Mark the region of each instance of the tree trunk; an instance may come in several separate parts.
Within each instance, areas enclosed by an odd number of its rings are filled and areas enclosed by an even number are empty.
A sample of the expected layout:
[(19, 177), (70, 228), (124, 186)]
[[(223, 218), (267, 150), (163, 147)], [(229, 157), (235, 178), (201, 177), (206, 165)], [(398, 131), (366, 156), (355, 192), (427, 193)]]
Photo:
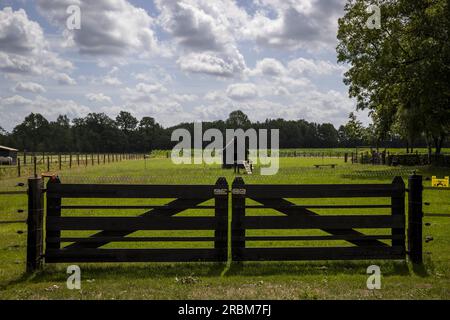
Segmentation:
[(436, 156), (440, 155), (441, 153), (443, 142), (443, 137), (442, 135), (439, 137), (434, 137), (435, 151)]

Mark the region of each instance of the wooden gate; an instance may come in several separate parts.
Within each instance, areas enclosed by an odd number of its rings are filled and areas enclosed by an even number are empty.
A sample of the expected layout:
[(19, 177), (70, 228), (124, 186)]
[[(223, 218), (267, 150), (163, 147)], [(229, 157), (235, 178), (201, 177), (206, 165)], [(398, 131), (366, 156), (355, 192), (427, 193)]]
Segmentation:
[[(279, 260), (327, 260), (404, 259), (406, 254), (405, 245), (405, 186), (401, 177), (396, 177), (392, 184), (326, 185), (246, 185), (241, 178), (235, 179), (232, 186), (232, 259), (236, 261)], [(344, 241), (351, 246), (277, 247), (247, 247), (247, 241)], [(249, 236), (246, 231), (253, 230), (287, 230), (290, 229), (320, 229), (328, 235), (289, 235), (285, 236), (271, 235), (267, 232), (262, 236)], [(319, 215), (312, 209), (326, 209), (335, 211), (345, 209), (390, 209), (390, 215), (371, 214), (367, 215), (356, 214), (350, 215), (333, 214)], [(348, 198), (349, 204), (314, 205), (298, 205), (286, 199), (326, 199)], [(388, 198), (389, 204), (376, 204), (364, 205), (351, 203), (357, 198)], [(389, 234), (378, 234), (368, 235), (354, 229), (386, 229), (390, 230)], [(252, 209), (275, 210), (283, 215), (251, 215)], [(248, 199), (257, 204), (248, 204)]]
[[(226, 180), (222, 178), (214, 185), (87, 185), (61, 184), (58, 179), (53, 179), (48, 182), (46, 192), (47, 203), (46, 214), (45, 250), (43, 254), (46, 263), (67, 262), (141, 262), (156, 261), (160, 262), (217, 261), (227, 261), (228, 211), (228, 188)], [(162, 249), (138, 248), (101, 248), (110, 243), (122, 243), (124, 242), (207, 242), (215, 244), (210, 248), (166, 248)], [(156, 237), (136, 237), (131, 234), (141, 230), (207, 230), (214, 231), (214, 235), (207, 237), (172, 236)], [(107, 205), (77, 204), (88, 199), (170, 199), (168, 203), (155, 205)], [(96, 216), (91, 214), (100, 210), (104, 211), (125, 210), (145, 210), (138, 216)], [(60, 232), (69, 231), (92, 231), (89, 236), (64, 237)], [(64, 199), (79, 199), (76, 205), (63, 205)], [(195, 216), (176, 216), (190, 209)], [(91, 216), (73, 213), (88, 210)], [(213, 216), (205, 216), (207, 210), (214, 212)], [(201, 205), (209, 200), (213, 201), (213, 205)], [(70, 243), (64, 247), (62, 243)]]
[[(44, 258), (47, 263), (70, 262), (176, 262), (212, 261), (223, 262), (228, 260), (228, 203), (230, 191), (225, 178), (219, 178), (215, 185), (85, 185), (61, 184), (58, 179), (51, 179), (44, 190), (41, 178), (31, 178), (29, 182), (28, 197), (29, 201), (27, 259), (27, 270), (32, 271), (39, 268)], [(236, 261), (293, 260), (353, 260), (376, 259), (405, 259), (405, 186), (402, 177), (396, 177), (391, 184), (297, 185), (246, 185), (241, 177), (234, 180), (231, 191), (231, 258)], [(422, 263), (422, 188), (420, 176), (411, 176), (409, 180), (409, 218), (408, 229), (409, 255), (413, 263)], [(112, 243), (175, 242), (179, 243), (210, 242), (210, 248), (167, 248), (160, 246), (153, 248), (111, 248)], [(174, 231), (209, 230), (213, 236), (200, 236), (196, 234), (178, 236), (138, 236), (134, 233), (142, 230), (161, 230)], [(112, 212), (116, 210), (145, 210), (138, 216), (111, 214), (100, 216), (95, 213), (101, 210)], [(87, 203), (89, 199), (124, 199), (121, 205), (95, 205)], [(128, 204), (125, 199), (151, 199), (166, 202), (152, 205)], [(296, 246), (250, 245), (255, 242), (262, 243), (288, 241)], [(377, 200), (376, 204), (361, 204), (357, 199), (384, 199), (384, 203)], [(315, 204), (295, 203), (306, 199), (317, 199)], [(290, 234), (276, 235), (272, 230), (287, 230)], [(83, 235), (65, 235), (65, 232), (90, 232)], [(198, 213), (193, 216), (184, 215), (188, 209)], [(256, 230), (268, 230), (258, 235), (248, 234)], [(75, 203), (67, 204), (66, 199), (78, 199)], [(214, 211), (211, 216), (200, 214), (207, 211)], [(304, 241), (314, 241), (314, 245), (306, 246)], [(325, 204), (325, 199), (333, 199), (333, 203)], [(358, 212), (364, 210), (371, 210), (367, 215)], [(309, 232), (314, 229), (320, 230), (320, 234)], [(84, 210), (91, 210), (86, 214), (78, 214)], [(337, 240), (339, 245), (328, 245)], [(344, 214), (340, 214), (344, 210), (353, 210)], [(44, 211), (44, 194), (47, 199)], [(319, 215), (318, 210), (328, 210)], [(270, 211), (278, 213), (270, 215)]]

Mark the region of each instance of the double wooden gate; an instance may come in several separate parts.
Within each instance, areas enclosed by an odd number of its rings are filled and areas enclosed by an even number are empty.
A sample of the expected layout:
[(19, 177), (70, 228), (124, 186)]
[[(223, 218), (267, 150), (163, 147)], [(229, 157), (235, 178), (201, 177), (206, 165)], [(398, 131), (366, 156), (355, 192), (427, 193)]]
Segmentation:
[[(405, 186), (401, 178), (396, 178), (392, 184), (364, 185), (245, 185), (242, 179), (236, 179), (233, 184), (232, 237), (232, 256), (235, 261), (275, 260), (337, 260), (388, 259), (404, 259), (406, 254), (405, 243)], [(345, 241), (349, 246), (286, 247), (288, 248), (258, 246), (251, 248), (246, 247), (246, 241), (264, 242), (271, 241), (312, 241), (316, 242), (331, 241)], [(265, 235), (270, 230), (289, 230), (319, 229), (328, 235), (246, 236), (246, 230), (266, 230)], [(295, 199), (336, 199), (343, 198), (348, 199), (350, 203), (325, 205), (321, 204), (294, 204)], [(388, 209), (390, 214), (336, 214), (345, 209), (357, 210), (368, 209), (372, 210)], [(352, 204), (356, 198), (385, 198), (390, 202), (386, 204)], [(385, 233), (365, 234), (354, 229), (385, 230)], [(331, 210), (331, 214), (318, 214), (311, 210)], [(267, 216), (265, 212), (270, 210), (282, 214)], [(260, 214), (251, 214), (258, 209)], [(256, 204), (248, 204), (249, 200)]]
[[(44, 189), (42, 178), (29, 179), (29, 202), (27, 268), (30, 272), (40, 267), (42, 263), (78, 262), (162, 262), (214, 261), (223, 262), (230, 258), (235, 261), (278, 260), (303, 260), (404, 259), (406, 255), (405, 236), (405, 186), (402, 178), (398, 177), (391, 184), (317, 185), (246, 185), (241, 178), (236, 178), (230, 191), (225, 178), (219, 178), (215, 185), (85, 185), (63, 184), (56, 178), (51, 178)], [(139, 243), (143, 242), (174, 243), (209, 243), (208, 248), (168, 248), (163, 245), (156, 248), (111, 248), (111, 243)], [(354, 204), (356, 198), (383, 198), (388, 202), (384, 204)], [(340, 214), (344, 210), (387, 210), (389, 214)], [(136, 236), (135, 232), (144, 230), (165, 231), (165, 236)], [(317, 204), (317, 199), (348, 199), (348, 203)], [(123, 199), (123, 205), (98, 205), (98, 198), (103, 201)], [(419, 248), (418, 240), (415, 234), (410, 235), (410, 247)], [(288, 242), (297, 246), (265, 246), (279, 241)], [(295, 200), (316, 199), (316, 204), (297, 204)], [(191, 236), (173, 236), (169, 233), (182, 231), (191, 232)], [(321, 234), (301, 234), (308, 229), (319, 229)], [(197, 236), (193, 231), (208, 231), (210, 236)], [(289, 230), (289, 235), (275, 235), (276, 230)], [(304, 246), (303, 241), (314, 241), (314, 246)], [(129, 215), (128, 211), (142, 210), (140, 214)], [(250, 235), (253, 230), (261, 231), (264, 235)], [(129, 199), (133, 199), (141, 204), (129, 204)], [(317, 210), (327, 210), (327, 214), (317, 214)], [(338, 241), (338, 245), (326, 246), (332, 241)], [(231, 215), (229, 220), (229, 201), (231, 197)], [(366, 229), (375, 234), (368, 234), (361, 229)], [(66, 205), (66, 199), (77, 199), (71, 201)], [(66, 232), (82, 233), (73, 235)], [(105, 216), (105, 212), (114, 212)], [(256, 242), (256, 246), (247, 245)], [(416, 242), (411, 245), (411, 238)]]

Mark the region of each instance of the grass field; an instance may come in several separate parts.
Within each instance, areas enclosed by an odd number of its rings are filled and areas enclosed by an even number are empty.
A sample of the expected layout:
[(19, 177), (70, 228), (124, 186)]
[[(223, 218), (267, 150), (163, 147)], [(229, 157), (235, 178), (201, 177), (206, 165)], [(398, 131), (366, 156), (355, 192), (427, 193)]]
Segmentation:
[[(425, 219), (424, 236), (432, 236), (435, 240), (424, 244), (425, 266), (413, 268), (409, 263), (398, 261), (329, 262), (239, 263), (224, 264), (192, 263), (82, 264), (82, 291), (73, 291), (66, 288), (66, 264), (46, 265), (44, 270), (33, 275), (25, 275), (26, 227), (24, 223), (0, 224), (0, 299), (351, 299), (450, 299), (450, 218), (429, 217)], [(235, 176), (231, 170), (222, 170), (219, 166), (191, 165), (175, 166), (167, 159), (161, 157), (144, 160), (125, 161), (58, 173), (64, 183), (131, 183), (166, 184), (212, 184), (221, 176), (225, 176), (230, 184)], [(340, 183), (390, 183), (395, 176), (400, 175), (405, 179), (414, 170), (425, 176), (435, 175), (440, 176), (449, 175), (449, 169), (429, 168), (409, 168), (345, 164), (343, 159), (329, 158), (281, 158), (280, 171), (276, 176), (243, 176), (246, 183), (274, 183), (297, 184)], [(16, 213), (18, 209), (26, 209), (26, 196), (0, 196), (0, 220), (25, 220), (25, 213)], [(425, 211), (431, 213), (450, 213), (450, 191), (428, 191), (424, 192), (424, 201), (432, 203)], [(382, 274), (382, 289), (373, 291), (366, 289), (366, 268), (372, 264), (380, 265)], [(0, 191), (18, 190), (17, 183), (27, 181), (22, 178), (0, 180)], [(159, 246), (176, 247), (176, 243), (132, 243), (125, 246), (134, 248)], [(272, 242), (264, 245), (282, 246), (291, 245), (318, 245), (314, 242), (292, 243)], [(315, 169), (313, 164), (338, 163), (337, 169)], [(116, 214), (138, 215), (139, 211), (129, 211)], [(207, 247), (212, 244), (191, 243), (191, 246)], [(359, 203), (379, 203), (362, 198)], [(307, 234), (321, 234), (318, 230)], [(146, 235), (144, 231), (132, 235)], [(126, 244), (108, 244), (115, 247)], [(120, 201), (108, 201), (110, 205)], [(251, 247), (261, 243), (249, 243)], [(258, 212), (266, 215), (273, 212)], [(159, 234), (167, 236), (167, 231)], [(275, 234), (272, 230), (265, 233)], [(172, 231), (171, 235), (179, 235)]]

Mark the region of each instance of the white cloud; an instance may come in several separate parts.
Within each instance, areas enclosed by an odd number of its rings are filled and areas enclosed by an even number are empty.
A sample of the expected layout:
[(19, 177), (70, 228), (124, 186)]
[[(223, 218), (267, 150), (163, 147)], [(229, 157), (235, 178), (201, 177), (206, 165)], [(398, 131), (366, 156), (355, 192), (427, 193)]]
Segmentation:
[(113, 86), (118, 86), (122, 85), (122, 83), (117, 77), (113, 77), (108, 75), (101, 80), (101, 83), (106, 85)]
[(241, 73), (246, 66), (241, 55), (239, 61), (231, 59), (230, 61), (227, 57), (222, 57), (212, 52), (206, 52), (204, 53), (192, 53), (185, 56), (179, 58), (177, 62), (181, 69), (181, 70), (194, 73), (200, 73), (217, 76), (224, 77), (232, 77), (236, 74)]
[(344, 71), (343, 67), (339, 66), (328, 61), (320, 60), (316, 60), (301, 58), (293, 60), (288, 63), (288, 68), (290, 72), (294, 75), (305, 75), (314, 76), (329, 75), (333, 73), (341, 73)]
[(57, 80), (60, 85), (75, 85), (77, 84), (75, 80), (68, 75), (64, 73), (60, 73), (53, 76), (54, 79)]
[(161, 26), (172, 35), (176, 43), (184, 52), (177, 61), (180, 67), (184, 71), (224, 77), (238, 76), (245, 71), (246, 67), (245, 61), (236, 44), (235, 29), (243, 25), (246, 17), (245, 10), (240, 9), (233, 1), (222, 1), (188, 0), (184, 1), (168, 0), (157, 0), (156, 3), (161, 13), (158, 19)]
[[(242, 36), (247, 39), (255, 40), (259, 45), (287, 49), (294, 49), (303, 48), (312, 51), (321, 48), (325, 48), (332, 51), (336, 42), (337, 26), (337, 19), (342, 15), (345, 2), (344, 0), (257, 0), (258, 5), (258, 9), (245, 29), (242, 29)], [(271, 11), (271, 15), (266, 13)]]
[(86, 95), (86, 97), (90, 102), (103, 103), (112, 103), (112, 99), (108, 96), (107, 96), (102, 93), (90, 93)]
[(172, 94), (170, 97), (174, 100), (179, 103), (184, 103), (196, 101), (199, 97), (197, 95), (189, 94)]
[(122, 100), (123, 100), (128, 104), (153, 103), (158, 101), (157, 94), (167, 93), (167, 89), (163, 85), (159, 84), (153, 84), (139, 83), (133, 88), (126, 87), (124, 94), (121, 95)]
[(32, 104), (32, 100), (27, 99), (19, 95), (14, 95), (14, 96), (3, 98), (0, 101), (0, 106), (21, 106), (29, 104)]
[(135, 90), (140, 93), (147, 94), (151, 94), (165, 92), (167, 91), (165, 87), (160, 84), (154, 84), (138, 83), (136, 86)]
[[(82, 117), (86, 116), (91, 110), (87, 107), (72, 100), (50, 99), (43, 97), (39, 95), (32, 100), (27, 99), (19, 95), (5, 98), (0, 98), (0, 112), (2, 115), (2, 119), (8, 126), (8, 130), (12, 126), (21, 122), (22, 122), (25, 116), (32, 112), (38, 112), (50, 120), (55, 119), (59, 115), (67, 115), (69, 118)], [(9, 111), (14, 109), (14, 112)]]
[[(153, 24), (153, 18), (149, 16), (145, 10), (134, 6), (125, 0), (117, 0), (113, 1), (105, 0), (77, 0), (76, 2), (69, 0), (37, 0), (38, 7), (40, 11), (50, 22), (64, 30), (64, 35), (67, 43), (77, 47), (82, 54), (99, 55), (125, 55), (130, 53), (147, 54), (161, 53), (160, 48), (152, 28)], [(72, 4), (76, 4), (80, 6), (82, 15), (81, 22), (81, 29), (70, 31), (65, 29), (67, 17), (66, 8)]]
[(228, 86), (227, 91), (227, 96), (232, 99), (235, 100), (247, 100), (252, 99), (258, 96), (258, 92), (257, 88), (254, 84), (250, 83), (237, 83), (239, 84), (235, 84)]
[(46, 92), (46, 90), (42, 85), (32, 82), (18, 82), (15, 86), (13, 90), (16, 92), (23, 92), (38, 93), (42, 93)]
[(49, 45), (39, 24), (29, 19), (25, 10), (21, 9), (14, 11), (9, 6), (0, 11), (0, 71), (10, 74), (48, 76), (52, 76), (60, 70), (70, 70), (74, 67), (71, 62), (62, 59), (55, 53), (49, 49)]
[(256, 65), (255, 69), (250, 72), (251, 75), (275, 76), (279, 76), (283, 75), (286, 71), (286, 70), (282, 63), (279, 61), (275, 59), (271, 58), (265, 58), (265, 59), (258, 61)]

